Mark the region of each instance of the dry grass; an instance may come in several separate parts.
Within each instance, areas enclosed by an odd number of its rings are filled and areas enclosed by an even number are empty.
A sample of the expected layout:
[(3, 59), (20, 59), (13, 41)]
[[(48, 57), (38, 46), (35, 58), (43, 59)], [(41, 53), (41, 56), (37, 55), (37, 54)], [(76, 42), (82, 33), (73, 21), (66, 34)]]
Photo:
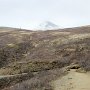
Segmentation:
[[(51, 82), (51, 80), (55, 79), (59, 76), (61, 76), (62, 71), (58, 71), (61, 70), (62, 67), (65, 67), (71, 65), (73, 62), (73, 64), (77, 64), (81, 67), (80, 68), (87, 70), (85, 71), (90, 71), (90, 57), (89, 59), (90, 53), (90, 27), (80, 27), (78, 28), (74, 28), (62, 30), (50, 31), (33, 31), (17, 30), (15, 29), (11, 30), (8, 32), (4, 30), (3, 33), (1, 30), (0, 35), (0, 73), (1, 75), (5, 75), (10, 74), (10, 75), (14, 74), (31, 73), (29, 72), (35, 73), (37, 72), (33, 78), (29, 80), (19, 84), (14, 87), (10, 87), (12, 88), (7, 90), (47, 90), (52, 90), (52, 87), (46, 82)], [(16, 84), (15, 82), (14, 84)], [(34, 81), (36, 82), (33, 82)]]
[(36, 73), (34, 77), (28, 80), (21, 83), (14, 85), (16, 86), (12, 86), (9, 88), (3, 90), (53, 90), (53, 87), (51, 86), (51, 82), (59, 77), (61, 77), (61, 76), (66, 74), (68, 72), (66, 72), (62, 69), (53, 69), (55, 70), (44, 71)]

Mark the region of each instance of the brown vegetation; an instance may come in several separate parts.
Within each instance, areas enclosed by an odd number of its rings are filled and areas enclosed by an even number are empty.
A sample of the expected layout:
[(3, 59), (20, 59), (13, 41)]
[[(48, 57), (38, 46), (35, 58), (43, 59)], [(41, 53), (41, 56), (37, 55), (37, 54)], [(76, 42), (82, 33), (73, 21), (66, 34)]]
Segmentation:
[[(30, 72), (34, 73), (38, 73), (40, 74), (35, 74), (35, 76), (31, 79), (22, 83), (18, 84), (21, 86), (19, 87), (15, 86), (16, 89), (10, 89), (13, 90), (52, 90), (52, 87), (49, 86), (49, 83), (47, 83), (47, 81), (49, 82), (53, 80), (54, 75), (56, 79), (59, 76), (61, 76), (61, 70), (57, 76), (57, 71), (58, 73), (57, 69), (61, 69), (62, 68), (73, 64), (74, 65), (78, 65), (78, 66), (86, 71), (90, 71), (90, 31), (90, 27), (77, 27), (75, 28), (71, 28), (58, 30), (46, 31), (31, 31), (27, 30), (15, 29), (10, 28), (10, 30), (5, 28), (0, 28), (1, 32), (0, 30), (0, 75), (10, 75), (26, 73), (30, 73)], [(48, 76), (48, 72), (50, 72), (49, 78)], [(75, 68), (77, 67), (72, 67)], [(41, 74), (44, 73), (43, 75)], [(40, 75), (39, 77), (37, 76)], [(6, 82), (8, 83), (7, 80)], [(1, 87), (4, 85), (0, 86)], [(28, 87), (29, 89), (26, 88)], [(44, 75), (45, 73), (45, 77)], [(49, 79), (50, 77), (50, 81)], [(10, 90), (9, 88), (8, 90)], [(33, 82), (34, 81), (36, 82)], [(45, 83), (46, 82), (46, 85)]]

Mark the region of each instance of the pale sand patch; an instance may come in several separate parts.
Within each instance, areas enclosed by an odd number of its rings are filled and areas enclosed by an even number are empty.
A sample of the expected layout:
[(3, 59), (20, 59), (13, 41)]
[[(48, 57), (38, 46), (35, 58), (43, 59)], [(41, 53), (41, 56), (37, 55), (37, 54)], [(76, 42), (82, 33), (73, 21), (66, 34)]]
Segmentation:
[(20, 31), (19, 30), (20, 34), (25, 34), (30, 35), (34, 33), (35, 32), (30, 32), (24, 31)]
[(55, 35), (68, 35), (72, 33), (70, 32), (53, 32), (50, 34), (54, 36)]
[(54, 87), (54, 90), (90, 90), (90, 73), (81, 73), (71, 70), (68, 75), (64, 76), (61, 78), (57, 79), (57, 80), (52, 82), (52, 86)]
[(70, 34), (69, 39), (79, 39), (90, 38), (90, 33), (85, 33), (87, 34), (77, 34), (71, 35)]
[(0, 30), (0, 33), (3, 33), (13, 31), (11, 30)]
[(12, 47), (16, 46), (14, 45), (16, 44), (10, 43), (8, 44), (7, 45), (7, 46)]

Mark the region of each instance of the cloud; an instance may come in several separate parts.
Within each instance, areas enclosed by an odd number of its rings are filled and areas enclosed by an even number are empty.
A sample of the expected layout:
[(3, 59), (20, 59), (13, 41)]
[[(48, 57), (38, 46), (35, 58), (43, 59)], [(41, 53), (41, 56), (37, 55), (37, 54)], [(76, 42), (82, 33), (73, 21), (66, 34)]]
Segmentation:
[[(76, 26), (81, 25), (90, 24), (90, 11), (89, 9), (90, 7), (89, 3), (90, 5), (90, 0), (0, 0), (0, 26), (8, 26), (19, 27), (20, 25), (26, 28), (33, 27), (40, 22), (46, 20), (52, 21), (64, 27), (71, 26)], [(16, 23), (18, 22), (19, 24)]]

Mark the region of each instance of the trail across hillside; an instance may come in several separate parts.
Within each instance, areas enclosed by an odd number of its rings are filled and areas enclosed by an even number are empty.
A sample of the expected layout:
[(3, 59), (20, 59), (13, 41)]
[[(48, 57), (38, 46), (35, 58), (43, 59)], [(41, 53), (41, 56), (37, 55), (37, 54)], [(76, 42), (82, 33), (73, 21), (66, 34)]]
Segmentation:
[(81, 73), (74, 71), (76, 70), (71, 70), (68, 75), (64, 76), (65, 77), (60, 78), (53, 82), (54, 90), (90, 90), (90, 73)]
[(18, 76), (27, 75), (27, 73), (21, 73), (23, 74), (19, 74), (11, 75), (4, 75), (0, 76), (0, 79), (4, 78), (8, 78)]

